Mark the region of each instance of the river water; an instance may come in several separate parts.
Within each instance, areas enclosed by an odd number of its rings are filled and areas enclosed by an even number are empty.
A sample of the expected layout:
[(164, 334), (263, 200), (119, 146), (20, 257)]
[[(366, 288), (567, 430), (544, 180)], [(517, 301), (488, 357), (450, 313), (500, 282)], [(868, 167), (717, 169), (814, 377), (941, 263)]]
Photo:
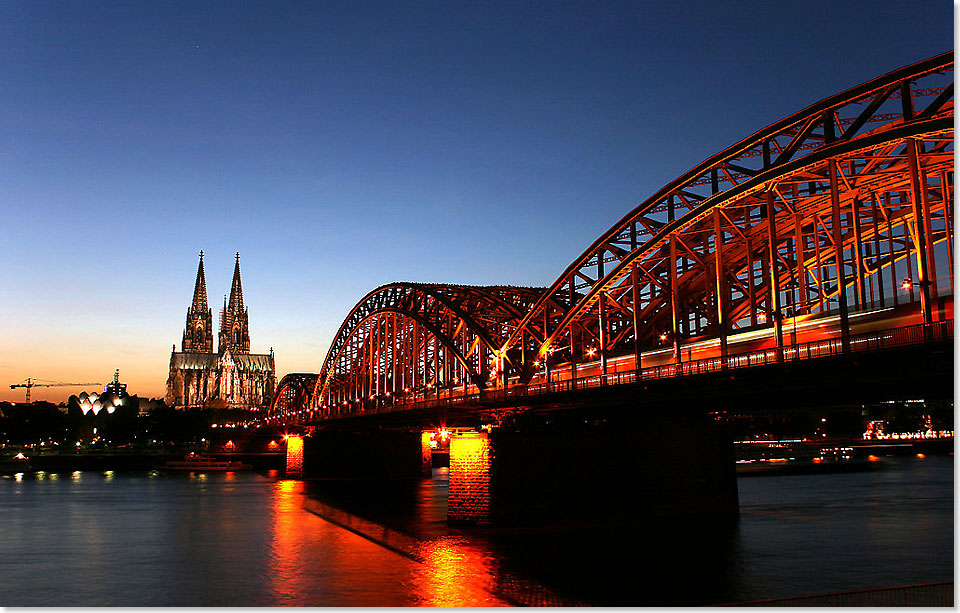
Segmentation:
[(741, 518), (734, 526), (643, 524), (550, 529), (463, 531), (445, 526), (446, 469), (434, 469), (434, 478), (407, 484), (367, 482), (302, 482), (277, 479), (276, 474), (42, 473), (0, 477), (0, 606), (434, 606), (557, 605), (652, 606), (712, 604), (951, 580), (954, 570), (953, 456), (884, 458), (881, 470), (824, 475), (740, 477)]

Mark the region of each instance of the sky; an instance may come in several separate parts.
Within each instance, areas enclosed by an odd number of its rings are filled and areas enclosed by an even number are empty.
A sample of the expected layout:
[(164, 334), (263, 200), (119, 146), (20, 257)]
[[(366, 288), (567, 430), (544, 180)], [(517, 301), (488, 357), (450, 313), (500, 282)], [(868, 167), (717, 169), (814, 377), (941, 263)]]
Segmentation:
[[(599, 236), (648, 196), (704, 159), (793, 112), (864, 81), (954, 48), (954, 6), (948, 1), (883, 0), (671, 2), (513, 1), (123, 2), (12, 0), (0, 4), (0, 205), (4, 246), (0, 262), (0, 400), (23, 401), (24, 389), (8, 389), (28, 377), (61, 382), (109, 382), (117, 368), (130, 393), (162, 398), (173, 344), (179, 348), (201, 248), (215, 327), (239, 251), (253, 353), (276, 352), (277, 378), (288, 372), (317, 372), (344, 317), (369, 290), (392, 281), (547, 286)], [(60, 402), (88, 387), (33, 388), (33, 398)]]

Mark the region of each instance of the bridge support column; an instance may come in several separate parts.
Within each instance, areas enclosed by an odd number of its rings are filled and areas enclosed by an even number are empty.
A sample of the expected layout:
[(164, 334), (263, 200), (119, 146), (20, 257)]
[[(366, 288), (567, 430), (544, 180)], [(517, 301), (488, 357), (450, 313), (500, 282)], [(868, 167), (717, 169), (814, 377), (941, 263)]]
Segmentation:
[(450, 457), (448, 489), (448, 521), (452, 524), (486, 525), (490, 523), (490, 440), (487, 433), (468, 432), (454, 435), (450, 441)]
[[(430, 465), (429, 432), (425, 436), (419, 432), (392, 431), (342, 432), (334, 431), (318, 431), (303, 439), (302, 466), (302, 477), (308, 478), (415, 479), (429, 473)], [(288, 462), (289, 452), (291, 437), (288, 441)]]
[(452, 524), (516, 526), (647, 520), (653, 521), (731, 519), (738, 515), (738, 498), (733, 445), (718, 422), (705, 415), (685, 414), (646, 419), (628, 424), (579, 419), (561, 428), (550, 426), (512, 431), (496, 430), (491, 433), (471, 433), (451, 439), (449, 480), (448, 521)]
[(286, 477), (295, 479), (301, 477), (303, 468), (304, 448), (304, 438), (298, 435), (291, 435), (286, 438), (286, 452), (285, 473)]

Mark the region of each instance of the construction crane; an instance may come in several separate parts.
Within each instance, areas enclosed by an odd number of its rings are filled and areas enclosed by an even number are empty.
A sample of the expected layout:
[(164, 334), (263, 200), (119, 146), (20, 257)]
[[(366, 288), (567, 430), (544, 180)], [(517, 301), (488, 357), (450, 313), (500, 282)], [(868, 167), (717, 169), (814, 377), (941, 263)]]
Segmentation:
[(25, 402), (28, 403), (31, 401), (31, 389), (34, 387), (49, 387), (72, 386), (102, 385), (98, 382), (82, 383), (74, 383), (56, 382), (41, 380), (34, 378), (27, 378), (24, 382), (10, 385), (10, 389), (22, 388), (26, 388), (26, 393)]

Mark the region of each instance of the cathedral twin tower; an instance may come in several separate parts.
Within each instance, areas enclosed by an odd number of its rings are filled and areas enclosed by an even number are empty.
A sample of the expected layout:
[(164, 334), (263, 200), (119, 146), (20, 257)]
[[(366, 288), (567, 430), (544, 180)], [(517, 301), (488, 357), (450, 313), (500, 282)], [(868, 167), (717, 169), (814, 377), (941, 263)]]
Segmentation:
[(237, 254), (230, 296), (221, 310), (217, 352), (213, 350), (212, 310), (208, 306), (202, 251), (201, 251), (192, 303), (187, 312), (180, 353), (175, 345), (171, 354), (169, 376), (167, 382), (166, 403), (177, 408), (197, 407), (250, 409), (260, 407), (270, 402), (276, 384), (274, 358), (272, 348), (269, 354), (251, 354), (248, 320), (248, 312), (243, 303), (239, 258)]

